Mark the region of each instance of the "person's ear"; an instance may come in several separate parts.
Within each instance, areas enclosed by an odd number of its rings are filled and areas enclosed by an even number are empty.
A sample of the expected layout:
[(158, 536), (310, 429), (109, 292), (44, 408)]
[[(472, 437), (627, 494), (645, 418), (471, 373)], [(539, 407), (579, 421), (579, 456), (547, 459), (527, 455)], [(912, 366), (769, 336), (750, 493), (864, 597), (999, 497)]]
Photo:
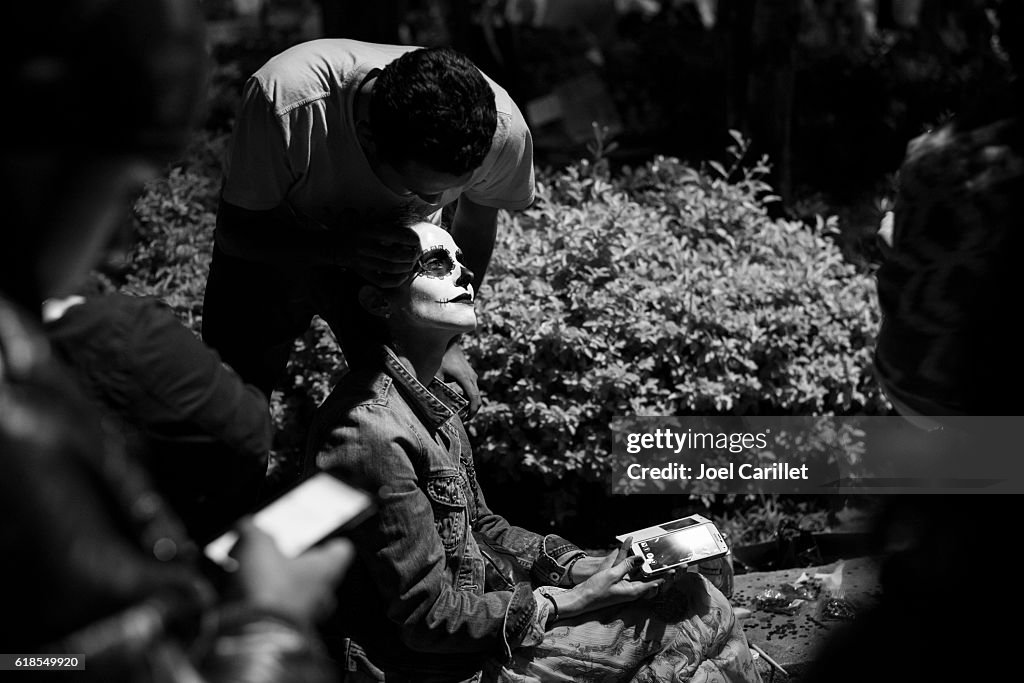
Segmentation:
[(376, 317), (388, 319), (391, 315), (391, 305), (387, 298), (382, 290), (371, 285), (362, 285), (358, 292), (358, 300), (363, 309)]

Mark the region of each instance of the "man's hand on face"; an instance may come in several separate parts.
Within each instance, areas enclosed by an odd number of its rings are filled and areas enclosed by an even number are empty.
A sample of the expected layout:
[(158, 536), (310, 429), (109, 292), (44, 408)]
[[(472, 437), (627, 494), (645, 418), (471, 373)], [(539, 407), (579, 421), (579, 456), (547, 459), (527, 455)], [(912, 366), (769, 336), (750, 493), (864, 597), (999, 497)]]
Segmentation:
[(391, 222), (366, 224), (359, 229), (351, 232), (339, 233), (335, 241), (331, 260), (334, 264), (353, 271), (374, 285), (387, 288), (401, 284), (411, 273), (421, 253), (419, 238), (411, 228)]

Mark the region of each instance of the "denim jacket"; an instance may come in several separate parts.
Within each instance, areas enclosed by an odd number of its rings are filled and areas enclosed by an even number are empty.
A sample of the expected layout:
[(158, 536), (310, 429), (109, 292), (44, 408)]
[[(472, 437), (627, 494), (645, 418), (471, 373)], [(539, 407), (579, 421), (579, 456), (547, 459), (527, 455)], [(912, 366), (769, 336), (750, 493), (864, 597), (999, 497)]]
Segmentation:
[[(314, 416), (307, 453), (307, 470), (326, 469), (379, 494), (379, 515), (355, 531), (360, 571), (350, 572), (339, 612), (359, 615), (344, 626), (379, 666), (412, 667), (417, 671), (479, 667), (485, 657), (506, 657), (536, 630), (537, 617), (548, 610), (534, 596), (534, 586), (570, 586), (569, 564), (586, 553), (556, 535), (543, 536), (512, 525), (489, 509), (477, 482), (471, 450), (461, 417), (467, 402), (437, 378), (425, 388), (387, 347), (377, 368), (355, 369), (342, 379)], [(486, 559), (477, 538), (506, 551), (519, 565), (519, 581), (486, 581)], [(366, 609), (355, 608), (361, 598)]]

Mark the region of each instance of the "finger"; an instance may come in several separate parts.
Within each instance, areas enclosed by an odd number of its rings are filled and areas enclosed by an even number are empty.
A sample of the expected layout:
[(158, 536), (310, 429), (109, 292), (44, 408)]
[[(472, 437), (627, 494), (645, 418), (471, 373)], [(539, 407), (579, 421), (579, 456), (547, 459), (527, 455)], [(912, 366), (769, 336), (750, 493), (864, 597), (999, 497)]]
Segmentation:
[(409, 247), (414, 247), (418, 250), (420, 246), (420, 239), (418, 234), (409, 227), (392, 223), (379, 224), (363, 234), (365, 238), (383, 243), (389, 243)]
[(367, 275), (366, 278), (370, 283), (384, 289), (388, 289), (398, 287), (404, 283), (408, 278), (408, 276), (389, 274), (376, 273), (372, 275)]
[(618, 553), (610, 553), (603, 558), (599, 566), (599, 571), (603, 571), (608, 570), (614, 567), (617, 563), (618, 557)]
[(640, 597), (649, 599), (657, 596), (666, 584), (666, 580), (660, 579), (652, 582), (641, 584), (643, 588), (641, 592)]
[(469, 404), (467, 410), (467, 417), (470, 419), (476, 415), (482, 404), (481, 396), (479, 392), (468, 395)]
[(256, 526), (253, 516), (247, 515), (238, 520), (235, 525), (235, 529), (241, 536), (245, 536), (255, 532), (261, 531), (258, 526)]
[(371, 238), (363, 238), (350, 243), (348, 248), (360, 253), (382, 258), (399, 259), (412, 262), (420, 256), (422, 251), (419, 245), (412, 245), (385, 239)]
[(615, 564), (617, 564), (631, 554), (632, 541), (632, 537), (628, 536), (623, 541), (616, 554)]
[(236, 532), (239, 538), (229, 553), (229, 555), (236, 558), (243, 554), (256, 553), (262, 550), (277, 549), (276, 543), (270, 535), (258, 527), (250, 515), (238, 521), (236, 525)]
[(460, 375), (453, 378), (462, 390), (469, 404), (469, 409), (471, 416), (479, 409), (481, 401), (481, 395), (474, 377), (468, 377), (464, 375)]
[(264, 565), (278, 561), (283, 561), (284, 558), (275, 540), (267, 533), (255, 525), (251, 517), (247, 517), (237, 522), (234, 529), (237, 539), (228, 552), (227, 556), (221, 565), (227, 572), (232, 573), (240, 571), (243, 566)]
[(376, 243), (369, 243), (358, 245), (355, 250), (362, 258), (372, 258), (392, 262), (400, 262), (410, 264), (415, 263), (420, 254), (419, 250), (400, 245), (396, 245)]
[(618, 580), (625, 578), (629, 574), (641, 563), (641, 558), (634, 555), (613, 566), (609, 571), (612, 572), (612, 576)]
[(388, 254), (374, 253), (364, 250), (357, 250), (355, 262), (361, 269), (388, 272), (410, 272), (415, 265), (415, 259), (405, 260), (391, 258)]
[(401, 273), (391, 273), (359, 267), (355, 271), (368, 282), (382, 288), (398, 287), (411, 277), (409, 272)]
[(887, 211), (883, 216), (880, 222), (879, 227), (876, 233), (877, 237), (883, 242), (885, 246), (891, 248), (893, 243), (894, 221), (894, 211)]

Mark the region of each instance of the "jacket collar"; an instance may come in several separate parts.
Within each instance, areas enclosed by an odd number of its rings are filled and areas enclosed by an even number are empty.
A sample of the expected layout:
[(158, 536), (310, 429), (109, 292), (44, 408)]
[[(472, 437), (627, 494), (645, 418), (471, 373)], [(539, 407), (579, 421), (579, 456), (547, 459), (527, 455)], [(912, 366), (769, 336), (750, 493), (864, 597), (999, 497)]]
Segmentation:
[(447, 422), (457, 416), (465, 421), (468, 414), (468, 402), (452, 388), (435, 377), (428, 386), (424, 386), (405, 366), (390, 348), (384, 346), (384, 371), (394, 382), (403, 396), (418, 415), (432, 430), (436, 431)]

